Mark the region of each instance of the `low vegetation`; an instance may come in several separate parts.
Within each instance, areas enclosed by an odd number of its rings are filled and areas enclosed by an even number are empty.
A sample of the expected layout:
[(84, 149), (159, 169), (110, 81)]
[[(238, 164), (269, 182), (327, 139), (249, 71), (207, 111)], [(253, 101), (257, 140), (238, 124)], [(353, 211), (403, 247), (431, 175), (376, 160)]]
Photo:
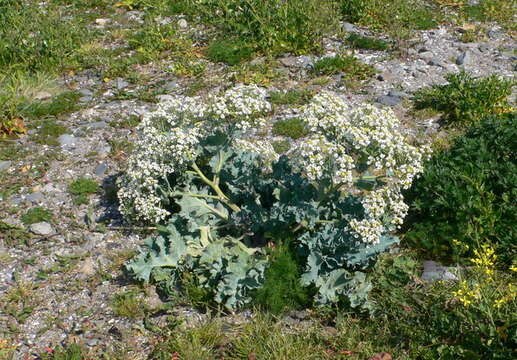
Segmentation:
[(356, 80), (366, 80), (372, 77), (375, 73), (375, 69), (370, 65), (364, 63), (352, 56), (341, 56), (340, 55), (333, 57), (324, 57), (314, 63), (313, 72), (318, 75), (331, 75), (339, 73), (344, 73), (345, 78)]
[(484, 116), (494, 114), (511, 111), (508, 99), (512, 92), (513, 87), (516, 85), (515, 81), (503, 79), (495, 75), (482, 78), (475, 78), (467, 72), (462, 71), (456, 74), (453, 73), (446, 75), (447, 84), (443, 85), (436, 85), (419, 90), (414, 96), (415, 108), (420, 109), (430, 108), (442, 112), (444, 121), (449, 124), (464, 125), (469, 125), (476, 122)]
[(467, 254), (472, 255), (474, 251), (480, 251), (482, 245), (487, 244), (495, 248), (501, 260), (509, 265), (516, 257), (517, 251), (515, 240), (517, 233), (517, 209), (513, 200), (517, 182), (517, 164), (515, 156), (515, 139), (517, 135), (517, 120), (515, 113), (501, 116), (493, 116), (482, 119), (479, 125), (472, 127), (463, 135), (457, 138), (450, 148), (436, 155), (428, 165), (421, 179), (417, 180), (412, 191), (412, 224), (405, 238), (407, 242), (433, 256), (452, 261)]

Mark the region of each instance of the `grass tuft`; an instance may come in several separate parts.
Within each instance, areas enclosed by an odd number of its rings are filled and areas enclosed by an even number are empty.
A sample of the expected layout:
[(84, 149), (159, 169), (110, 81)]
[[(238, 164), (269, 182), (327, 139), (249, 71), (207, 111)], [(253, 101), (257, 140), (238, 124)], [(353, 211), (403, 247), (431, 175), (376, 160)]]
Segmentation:
[(364, 63), (352, 56), (338, 56), (332, 57), (325, 57), (317, 61), (314, 65), (314, 72), (318, 75), (331, 75), (344, 72), (347, 79), (356, 80), (365, 80), (371, 78), (375, 73), (375, 69), (370, 65)]

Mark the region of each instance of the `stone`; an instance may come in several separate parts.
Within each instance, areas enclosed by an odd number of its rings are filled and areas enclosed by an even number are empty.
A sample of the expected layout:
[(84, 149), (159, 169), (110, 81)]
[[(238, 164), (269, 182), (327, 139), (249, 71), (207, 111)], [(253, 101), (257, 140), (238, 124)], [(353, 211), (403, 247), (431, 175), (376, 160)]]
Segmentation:
[(393, 89), (389, 91), (388, 96), (403, 98), (407, 98), (409, 95), (405, 92)]
[(129, 83), (123, 79), (121, 78), (117, 78), (115, 83), (118, 90), (124, 89), (125, 88), (129, 86)]
[(10, 168), (12, 164), (12, 161), (0, 161), (0, 171), (2, 171), (6, 170)]
[(490, 46), (489, 46), (485, 44), (480, 44), (482, 45), (479, 45), (478, 49), (480, 49), (478, 50), (482, 52), (486, 52), (489, 51), (491, 49)]
[(34, 99), (39, 101), (47, 99), (53, 96), (52, 95), (52, 94), (48, 92), (44, 91), (40, 91), (42, 92), (38, 92), (34, 97)]
[(38, 191), (39, 192), (34, 192), (26, 196), (25, 199), (33, 203), (39, 203), (43, 201), (44, 199), (44, 197), (42, 193)]
[(249, 63), (251, 66), (255, 66), (263, 64), (265, 61), (265, 57), (258, 57), (254, 59), (249, 62)]
[(30, 224), (29, 231), (37, 235), (46, 236), (53, 234), (54, 231), (52, 227), (49, 223), (45, 222), (40, 222), (38, 223)]
[(471, 63), (472, 57), (469, 51), (463, 51), (456, 59), (456, 64), (459, 65), (467, 65)]
[(393, 96), (385, 95), (386, 96), (381, 96), (376, 99), (376, 102), (383, 105), (391, 106), (395, 106), (401, 103), (401, 98)]
[(112, 21), (108, 18), (99, 18), (95, 20), (95, 23), (99, 26), (105, 26), (111, 22)]
[(84, 102), (89, 102), (93, 100), (93, 97), (89, 96), (83, 96), (79, 98), (78, 101), (81, 102), (86, 103)]
[(104, 163), (99, 163), (95, 168), (94, 172), (96, 176), (103, 176), (105, 173), (107, 169), (107, 165)]
[(163, 89), (167, 90), (168, 91), (172, 91), (177, 89), (181, 87), (176, 81), (170, 81), (164, 84)]
[(84, 96), (92, 96), (93, 94), (94, 93), (90, 90), (85, 88), (78, 90), (78, 93)]
[(92, 258), (90, 257), (89, 257), (82, 262), (79, 267), (79, 272), (84, 275), (89, 276), (91, 276), (95, 274), (96, 273), (95, 264)]
[(108, 146), (100, 146), (97, 150), (98, 154), (101, 155), (107, 154), (111, 152), (111, 146), (107, 145)]
[(289, 56), (288, 57), (284, 57), (280, 59), (280, 61), (284, 66), (289, 67), (295, 67), (299, 66), (297, 57)]
[(433, 66), (444, 67), (444, 66), (441, 61), (435, 58), (430, 60), (427, 63), (428, 65)]
[(99, 122), (90, 123), (88, 126), (89, 128), (94, 129), (102, 129), (107, 127), (109, 125), (104, 121), (97, 121)]
[(347, 32), (353, 32), (357, 31), (357, 27), (353, 24), (346, 22), (345, 21), (342, 25), (343, 30)]
[(180, 19), (177, 24), (180, 29), (184, 30), (188, 28), (188, 22), (184, 19)]
[(77, 140), (73, 135), (69, 134), (63, 134), (59, 136), (58, 140), (61, 146), (71, 146), (76, 144)]
[(390, 81), (394, 79), (394, 75), (392, 73), (388, 72), (383, 72), (377, 76), (377, 79), (380, 81)]
[(422, 274), (421, 279), (425, 281), (434, 281), (441, 280), (454, 281), (458, 280), (458, 276), (454, 273), (457, 273), (458, 269), (453, 267), (445, 267), (440, 265), (434, 261), (424, 261), (423, 264), (424, 269)]

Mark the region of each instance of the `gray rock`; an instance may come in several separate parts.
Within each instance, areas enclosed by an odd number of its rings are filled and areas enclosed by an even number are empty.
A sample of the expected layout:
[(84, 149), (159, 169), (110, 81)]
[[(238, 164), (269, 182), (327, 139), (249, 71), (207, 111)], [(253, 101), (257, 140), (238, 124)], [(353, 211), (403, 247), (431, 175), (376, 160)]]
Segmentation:
[(121, 78), (117, 78), (116, 81), (116, 86), (118, 90), (124, 89), (125, 88), (129, 86), (129, 83), (123, 79)]
[(38, 92), (34, 97), (34, 99), (39, 101), (47, 99), (53, 96), (52, 95), (52, 94), (48, 92), (44, 91), (40, 91), (42, 92)]
[(107, 153), (111, 152), (111, 146), (107, 145), (108, 146), (100, 146), (97, 150), (97, 152), (101, 155), (107, 154)]
[(181, 87), (176, 81), (170, 81), (164, 84), (163, 89), (170, 91), (172, 91), (177, 89)]
[(381, 96), (376, 99), (376, 102), (383, 105), (391, 106), (395, 106), (401, 103), (401, 98), (395, 96), (385, 95), (386, 96)]
[(383, 72), (377, 76), (377, 79), (380, 81), (390, 81), (394, 79), (394, 75), (392, 73), (388, 72)]
[(472, 61), (472, 57), (469, 51), (463, 51), (456, 59), (456, 64), (459, 65), (468, 65)]
[(458, 280), (457, 271), (458, 273), (458, 268), (450, 267), (444, 267), (433, 261), (423, 261), (424, 270), (421, 279), (425, 281), (433, 281), (442, 280), (453, 281)]
[(503, 34), (499, 31), (493, 30), (489, 30), (487, 33), (488, 37), (492, 40), (495, 40), (501, 37), (502, 35)]
[(31, 202), (34, 203), (39, 203), (43, 201), (44, 199), (44, 197), (42, 193), (40, 192), (33, 192), (25, 197), (26, 200)]
[(354, 25), (350, 23), (346, 22), (345, 21), (342, 25), (343, 30), (347, 32), (353, 32), (357, 31), (357, 27)]
[(427, 63), (428, 65), (433, 66), (444, 67), (444, 66), (440, 60), (435, 58), (430, 60)]
[(111, 19), (107, 18), (99, 18), (95, 20), (95, 22), (97, 25), (102, 27), (105, 26), (111, 22)]
[(79, 272), (84, 275), (88, 276), (92, 276), (93, 275), (96, 273), (95, 264), (92, 258), (90, 257), (89, 257), (83, 261), (80, 265), (79, 268)]
[(188, 28), (188, 22), (184, 19), (180, 19), (177, 24), (180, 29), (184, 30)]
[(491, 49), (488, 45), (484, 44), (480, 44), (482, 45), (479, 45), (478, 49), (480, 50), (478, 51), (485, 52), (486, 52), (490, 50)]
[(49, 223), (45, 222), (40, 222), (38, 223), (30, 224), (29, 231), (37, 235), (45, 236), (53, 234), (54, 231), (52, 227)]
[(293, 56), (289, 56), (287, 57), (281, 58), (280, 61), (284, 66), (289, 67), (299, 67), (298, 58)]
[(389, 91), (388, 96), (403, 98), (407, 98), (409, 95), (405, 92), (393, 89)]
[(93, 100), (93, 97), (89, 96), (83, 96), (79, 98), (79, 102), (83, 102), (84, 103), (89, 102)]
[(106, 122), (104, 121), (97, 121), (99, 122), (90, 123), (88, 126), (89, 128), (94, 129), (102, 129), (107, 127), (108, 126)]
[(0, 171), (2, 171), (6, 170), (10, 168), (12, 164), (12, 161), (0, 161)]
[(107, 165), (105, 163), (101, 163), (96, 166), (94, 171), (95, 175), (99, 176), (103, 176), (105, 173), (107, 169)]
[(265, 61), (265, 57), (258, 57), (256, 58), (252, 60), (251, 60), (249, 64), (252, 66), (255, 66), (263, 64)]
[(69, 134), (64, 134), (59, 136), (58, 140), (61, 146), (71, 146), (76, 144), (77, 140), (73, 135)]
[(86, 88), (85, 88), (78, 90), (78, 94), (79, 93), (84, 96), (92, 96), (93, 94), (94, 93), (90, 90)]

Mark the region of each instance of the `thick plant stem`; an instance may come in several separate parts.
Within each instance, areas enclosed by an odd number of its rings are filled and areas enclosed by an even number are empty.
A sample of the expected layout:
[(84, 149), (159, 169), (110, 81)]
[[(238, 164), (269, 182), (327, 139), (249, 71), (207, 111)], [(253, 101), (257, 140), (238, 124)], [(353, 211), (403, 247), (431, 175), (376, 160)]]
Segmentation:
[(235, 204), (231, 203), (228, 197), (223, 193), (218, 184), (211, 180), (207, 178), (195, 163), (194, 164), (193, 162), (192, 167), (201, 179), (215, 191), (218, 196), (217, 198), (222, 202), (229, 207), (234, 211), (239, 212), (241, 209)]

